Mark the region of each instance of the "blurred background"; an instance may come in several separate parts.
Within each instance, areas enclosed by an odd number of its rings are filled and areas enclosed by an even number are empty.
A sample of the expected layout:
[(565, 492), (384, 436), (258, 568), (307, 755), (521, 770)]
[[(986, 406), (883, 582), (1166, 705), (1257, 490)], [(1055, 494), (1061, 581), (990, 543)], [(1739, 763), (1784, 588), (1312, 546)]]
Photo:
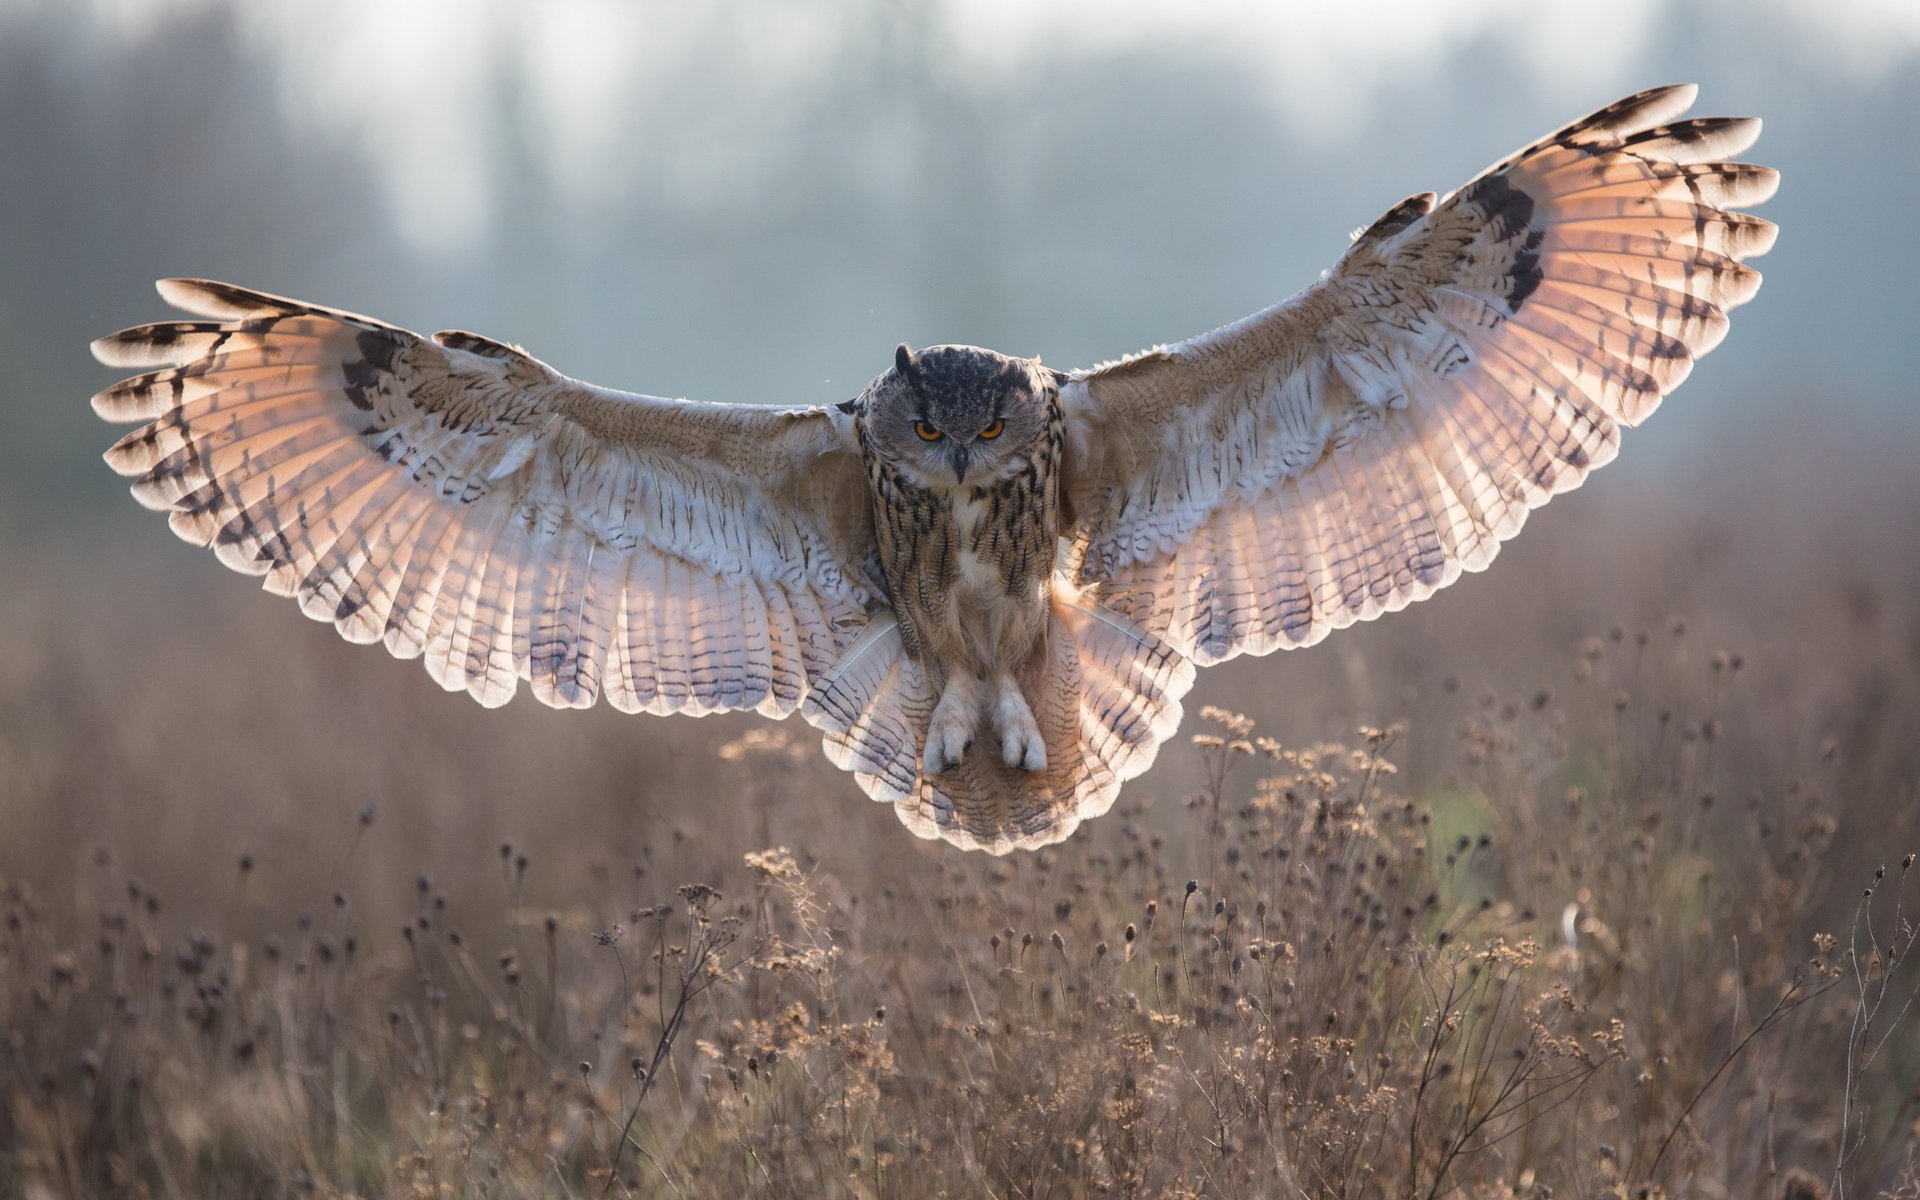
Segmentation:
[[(1698, 80), (1702, 112), (1764, 115), (1756, 159), (1784, 172), (1765, 287), (1718, 351), (1605, 473), (1541, 514), (1496, 567), (1411, 612), (1280, 659), (1241, 661), (1205, 676), (1192, 704), (1232, 703), (1287, 743), (1410, 718), (1399, 753), (1429, 781), (1446, 763), (1458, 717), (1435, 697), (1534, 697), (1568, 685), (1582, 638), (1693, 622), (1700, 666), (1717, 647), (1744, 655), (1755, 777), (1792, 769), (1834, 733), (1848, 750), (1874, 737), (1871, 820), (1912, 830), (1914, 678), (1920, 643), (1915, 317), (1920, 241), (1907, 210), (1920, 170), (1920, 6), (1898, 0), (1618, 0), (1602, 19), (1518, 0), (1332, 5), (1010, 0), (520, 4), (483, 0), (268, 5), (210, 0), (0, 0), (0, 617), (0, 872), (60, 885), (104, 848), (152, 878), (185, 878), (250, 851), (283, 864), (290, 894), (336, 860), (370, 803), (389, 832), (360, 886), (404, 893), (415, 869), (488, 860), (499, 839), (577, 861), (675, 855), (691, 869), (776, 840), (891, 878), (931, 853), (812, 756), (774, 801), (712, 751), (762, 723), (549, 713), (527, 698), (492, 714), (434, 689), (417, 666), (347, 645), (170, 536), (98, 459), (113, 438), (86, 400), (116, 377), (87, 356), (91, 337), (163, 314), (152, 279), (201, 274), (372, 314), (421, 330), (462, 327), (507, 339), (583, 379), (658, 394), (791, 405), (842, 401), (885, 367), (895, 342), (973, 341), (1072, 368), (1201, 331), (1284, 298), (1337, 258), (1349, 234), (1416, 189), (1445, 190), (1529, 139), (1620, 95), (1664, 81)], [(1134, 791), (1172, 801), (1196, 785), (1190, 751), (1174, 748)], [(544, 875), (556, 902), (586, 885)]]
[[(676, 1085), (636, 1129), (675, 1172), (766, 1170), (785, 1108), (758, 1134), (728, 1125), (742, 1027), (868, 1031), (783, 1067), (796, 1112), (846, 1113), (815, 1080), (880, 1079), (861, 1128), (821, 1139), (809, 1196), (864, 1155), (909, 1154), (925, 1191), (981, 1191), (980, 1159), (1020, 1195), (1069, 1111), (1095, 1131), (1139, 1064), (1115, 1051), (1149, 997), (1158, 1170), (1194, 1193), (1230, 1161), (1219, 1096), (1279, 1013), (1293, 1053), (1344, 1016), (1360, 1049), (1344, 1070), (1288, 1059), (1313, 1089), (1356, 1087), (1354, 1063), (1416, 1062), (1400, 1002), (1427, 994), (1452, 931), (1539, 944), (1528, 993), (1573, 981), (1587, 1030), (1620, 1020), (1622, 1060), (1558, 1126), (1481, 1158), (1515, 1196), (1535, 1170), (1564, 1194), (1614, 1194), (1609, 1171), (1650, 1178), (1690, 1113), (1704, 1136), (1667, 1158), (1668, 1194), (1774, 1195), (1786, 1165), (1828, 1173), (1845, 1149), (1862, 1184), (1920, 1176), (1920, 1043), (1852, 1020), (1891, 992), (1875, 964), (1723, 1075), (1772, 995), (1835, 976), (1815, 932), (1910, 949), (1900, 893), (1863, 903), (1863, 883), (1920, 845), (1920, 413), (1914, 371), (1920, 271), (1920, 2), (1899, 0), (1615, 0), (1601, 7), (1498, 0), (1289, 5), (1242, 0), (843, 0), (839, 2), (0, 0), (0, 1071), (0, 1196), (175, 1195), (399, 1194), (412, 1149), (455, 1150), (482, 1194), (486, 1155), (569, 1195), (609, 1155), (579, 1093), (613, 1095), (656, 1032)], [(1411, 192), (1449, 189), (1529, 140), (1630, 91), (1697, 80), (1702, 113), (1764, 116), (1754, 160), (1782, 170), (1766, 284), (1718, 349), (1604, 472), (1538, 514), (1485, 575), (1311, 649), (1204, 672), (1181, 733), (1111, 813), (1054, 850), (997, 861), (914, 839), (820, 756), (812, 730), (741, 714), (697, 720), (477, 706), (373, 648), (354, 647), (174, 537), (99, 460), (115, 437), (87, 400), (118, 377), (86, 353), (91, 338), (165, 315), (153, 279), (208, 275), (429, 330), (462, 327), (516, 343), (574, 376), (651, 394), (796, 405), (843, 401), (888, 365), (895, 343), (974, 342), (1076, 368), (1235, 320), (1309, 284), (1359, 229)], [(750, 975), (696, 1013), (675, 1053), (610, 961), (623, 923), (637, 964), (698, 880), (831, 974)], [(1285, 780), (1213, 775), (1194, 744), (1206, 704), (1240, 710), (1288, 749), (1374, 738), (1401, 770), (1323, 787), (1427, 829), (1382, 837), (1363, 811), (1334, 852)], [(1265, 936), (1321, 947), (1293, 1009), (1251, 1007), (1244, 1032), (1193, 1022), (1217, 969), (1240, 978), (1249, 911)], [(1373, 871), (1408, 894), (1395, 954), (1348, 910), (1377, 841), (1416, 865)], [(1035, 970), (1053, 929), (1058, 1009), (1038, 1008), (1012, 957)], [(1319, 1153), (1267, 1119), (1265, 1092), (1232, 1133)], [(451, 1083), (399, 1040), (402, 1023), (461, 1064)], [(529, 1097), (550, 1135), (495, 1115), (494, 1096)], [(800, 870), (748, 870), (744, 853), (788, 845)], [(1892, 1051), (1863, 1073), (1867, 1033)]]

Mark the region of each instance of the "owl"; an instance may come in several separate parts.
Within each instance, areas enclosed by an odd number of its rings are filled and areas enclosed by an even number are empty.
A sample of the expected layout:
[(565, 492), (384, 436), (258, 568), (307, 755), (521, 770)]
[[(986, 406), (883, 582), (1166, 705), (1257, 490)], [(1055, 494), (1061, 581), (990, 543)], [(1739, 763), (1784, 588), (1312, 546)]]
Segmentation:
[(141, 424), (105, 456), (177, 533), (356, 641), (422, 660), (434, 681), (495, 707), (526, 681), (542, 703), (660, 713), (796, 712), (823, 733), (826, 755), (917, 834), (998, 854), (1058, 841), (1107, 808), (1176, 728), (1197, 666), (1316, 643), (1333, 630), (1401, 608), (1488, 564), (1536, 506), (1580, 483), (1727, 332), (1727, 311), (1753, 297), (1775, 226), (1738, 211), (1775, 191), (1775, 171), (1728, 160), (1758, 136), (1757, 119), (1683, 118), (1696, 89), (1671, 85), (1610, 104), (1500, 162), (1444, 198), (1416, 193), (1367, 226), (1316, 284), (1235, 324), (1086, 370), (1065, 372), (972, 346), (899, 347), (889, 368), (846, 403), (804, 409), (698, 403), (609, 390), (569, 378), (513, 346), (461, 331), (422, 337), (372, 319), (209, 281), (163, 280), (160, 295), (197, 319), (137, 326), (94, 343), (101, 362), (142, 372), (93, 397), (102, 418)]

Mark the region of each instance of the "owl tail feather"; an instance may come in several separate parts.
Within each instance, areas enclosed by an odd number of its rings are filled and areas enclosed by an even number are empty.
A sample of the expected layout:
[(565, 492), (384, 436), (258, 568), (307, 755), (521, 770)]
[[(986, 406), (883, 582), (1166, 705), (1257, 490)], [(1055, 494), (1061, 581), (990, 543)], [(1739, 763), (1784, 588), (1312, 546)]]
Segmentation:
[(1050, 844), (1067, 838), (1082, 821), (1108, 811), (1123, 782), (1146, 770), (1181, 719), (1180, 699), (1193, 684), (1194, 665), (1160, 639), (1109, 610), (1056, 593), (1045, 655), (1024, 688), (1048, 749), (1048, 769), (1030, 773), (1003, 765), (997, 737), (980, 737), (961, 764), (933, 779), (921, 772), (922, 750), (938, 695), (927, 673), (906, 654), (893, 617), (877, 618), (805, 700), (801, 714), (825, 733), (824, 750), (834, 764), (850, 771), (872, 799), (893, 803), (902, 822), (916, 835), (998, 854)]
[(919, 780), (918, 755), (937, 699), (926, 673), (905, 652), (895, 617), (878, 615), (807, 696), (799, 711), (810, 724), (825, 731), (824, 750), (831, 763), (854, 773), (863, 790), (876, 799), (889, 800), (911, 796)]

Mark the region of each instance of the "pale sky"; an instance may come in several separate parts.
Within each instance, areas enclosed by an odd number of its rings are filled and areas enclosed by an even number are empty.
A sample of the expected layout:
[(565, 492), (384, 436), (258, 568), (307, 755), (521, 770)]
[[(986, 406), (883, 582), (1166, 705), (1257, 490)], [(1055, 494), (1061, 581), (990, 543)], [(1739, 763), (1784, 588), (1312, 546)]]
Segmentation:
[[(418, 245), (451, 253), (471, 249), (492, 218), (485, 182), (492, 138), (476, 121), (492, 76), (504, 61), (523, 69), (551, 168), (575, 199), (588, 204), (621, 196), (644, 163), (622, 141), (628, 132), (601, 115), (651, 103), (706, 126), (705, 153), (680, 158), (665, 185), (707, 196), (728, 185), (753, 186), (756, 141), (728, 121), (777, 122), (783, 99), (808, 89), (841, 58), (838, 51), (874, 37), (876, 22), (914, 20), (971, 82), (1043, 70), (1052, 62), (1165, 48), (1216, 61), (1252, 93), (1269, 97), (1275, 119), (1309, 140), (1338, 140), (1378, 116), (1371, 101), (1384, 83), (1442, 71), (1450, 53), (1475, 44), (1501, 45), (1535, 72), (1534, 87), (1557, 105), (1542, 115), (1542, 127), (1610, 98), (1608, 82), (1624, 74), (1684, 8), (1769, 29), (1775, 42), (1841, 76), (1878, 76), (1920, 56), (1920, 0), (1613, 0), (1604, 6), (1524, 0), (1375, 0), (1337, 5), (1244, 0), (936, 0), (923, 7), (866, 0), (805, 5), (746, 0), (552, 0), (534, 7), (503, 0), (333, 0), (325, 6), (247, 2), (232, 9), (244, 33), (279, 60), (284, 101), (295, 118), (323, 129), (355, 124), (369, 135), (402, 227)], [(93, 0), (105, 26), (130, 30), (213, 0)], [(659, 86), (699, 62), (711, 63), (732, 104), (714, 105), (698, 90), (679, 98)], [(4, 7), (73, 0), (0, 0)]]
[(99, 433), (89, 412), (30, 400), (100, 386), (74, 338), (155, 315), (147, 280), (167, 274), (215, 275), (424, 328), (467, 327), (520, 343), (579, 377), (656, 394), (787, 403), (837, 402), (869, 380), (895, 342), (969, 341), (1074, 367), (1198, 332), (1284, 299), (1336, 259), (1349, 233), (1415, 190), (1450, 190), (1505, 153), (1612, 99), (1662, 82), (1699, 82), (1701, 115), (1760, 114), (1767, 126), (1752, 158), (1782, 171), (1783, 188), (1761, 213), (1782, 226), (1763, 291), (1636, 461), (1683, 460), (1725, 440), (1719, 423), (1763, 399), (1840, 427), (1834, 413), (1910, 431), (1919, 414), (1909, 352), (1920, 243), (1900, 203), (1920, 186), (1920, 0), (1613, 0), (1604, 7), (1523, 0), (1284, 4), (1241, 0), (694, 0), (0, 0), (0, 50), (12, 50), (0, 122), (19, 167), (0, 201), (16, 238), (1, 291), (0, 422), (0, 485), (109, 488), (91, 469)]

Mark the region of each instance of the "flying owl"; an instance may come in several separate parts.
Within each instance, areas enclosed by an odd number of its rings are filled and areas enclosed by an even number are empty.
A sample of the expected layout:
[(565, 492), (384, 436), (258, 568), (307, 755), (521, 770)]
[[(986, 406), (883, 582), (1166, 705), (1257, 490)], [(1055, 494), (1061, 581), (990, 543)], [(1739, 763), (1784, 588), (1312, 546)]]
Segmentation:
[(797, 409), (685, 402), (604, 389), (569, 378), (515, 347), (462, 331), (421, 336), (363, 317), (204, 280), (163, 280), (161, 297), (201, 319), (136, 326), (93, 344), (102, 363), (144, 372), (93, 397), (99, 416), (142, 424), (105, 456), (176, 532), (357, 641), (423, 660), (434, 681), (496, 707), (525, 680), (547, 705), (695, 714), (741, 709), (802, 717), (823, 731), (826, 755), (919, 835), (998, 853), (1056, 842), (1105, 810), (1177, 727), (1196, 666), (1315, 643), (1331, 631), (1401, 608), (1488, 564), (1533, 508), (1578, 485), (1726, 333), (1727, 311), (1753, 297), (1775, 226), (1731, 208), (1767, 199), (1777, 172), (1728, 160), (1758, 136), (1757, 119), (1683, 118), (1697, 89), (1672, 85), (1615, 102), (1505, 159), (1443, 199), (1417, 193), (1364, 229), (1322, 279), (1272, 308), (1189, 340), (1071, 373), (971, 346), (899, 347), (890, 368), (845, 404)]

